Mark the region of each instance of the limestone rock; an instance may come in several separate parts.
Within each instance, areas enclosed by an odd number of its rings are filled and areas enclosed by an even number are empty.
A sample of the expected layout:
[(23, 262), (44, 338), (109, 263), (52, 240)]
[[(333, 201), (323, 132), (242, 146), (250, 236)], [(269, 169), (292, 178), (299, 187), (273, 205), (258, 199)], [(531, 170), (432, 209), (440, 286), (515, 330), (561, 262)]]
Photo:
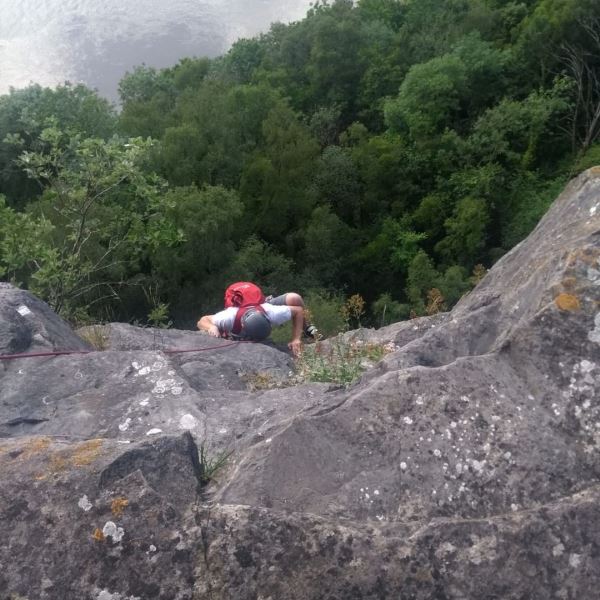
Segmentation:
[[(344, 335), (367, 342), (394, 343), (397, 348), (349, 389), (335, 389), (321, 383), (265, 391), (249, 385), (248, 376), (285, 378), (292, 365), (288, 354), (276, 347), (253, 344), (232, 345), (194, 332), (142, 329), (120, 324), (107, 325), (106, 350), (87, 354), (0, 361), (0, 598), (124, 600), (392, 599), (421, 600), (595, 598), (600, 581), (600, 306), (600, 169), (592, 169), (572, 181), (531, 235), (499, 261), (479, 285), (449, 313)], [(0, 286), (0, 348), (2, 354), (48, 348), (89, 349), (43, 304), (21, 290)], [(17, 312), (20, 306), (29, 307), (36, 322)], [(169, 353), (174, 347), (195, 352)], [(227, 453), (227, 463), (212, 472)]]

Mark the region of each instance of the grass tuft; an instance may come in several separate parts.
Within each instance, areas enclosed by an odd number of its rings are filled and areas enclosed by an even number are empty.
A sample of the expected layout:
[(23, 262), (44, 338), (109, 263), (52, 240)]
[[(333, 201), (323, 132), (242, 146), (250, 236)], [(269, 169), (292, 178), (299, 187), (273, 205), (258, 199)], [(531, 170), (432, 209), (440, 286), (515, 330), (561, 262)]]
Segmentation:
[(306, 347), (296, 362), (296, 379), (298, 383), (307, 382), (322, 382), (349, 385), (358, 379), (366, 369), (373, 366), (387, 354), (397, 349), (393, 343), (368, 343), (357, 340), (346, 342), (338, 340), (324, 344), (320, 342)]

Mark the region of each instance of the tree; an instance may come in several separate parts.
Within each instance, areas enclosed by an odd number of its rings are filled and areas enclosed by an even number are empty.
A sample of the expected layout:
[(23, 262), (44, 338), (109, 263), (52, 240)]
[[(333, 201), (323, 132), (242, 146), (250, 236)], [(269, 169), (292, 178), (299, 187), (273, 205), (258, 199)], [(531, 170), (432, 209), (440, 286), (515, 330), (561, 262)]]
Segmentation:
[[(178, 242), (181, 236), (166, 219), (162, 193), (164, 184), (153, 175), (144, 174), (142, 168), (151, 143), (133, 138), (126, 143), (116, 138), (107, 141), (67, 134), (54, 127), (41, 131), (38, 151), (25, 150), (17, 162), (44, 190), (42, 198), (30, 207), (32, 214), (39, 215), (38, 226), (44, 230), (44, 251), (22, 257), (22, 268), (28, 267), (29, 275), (25, 283), (62, 315), (71, 316), (95, 303), (117, 297), (116, 288), (123, 283), (130, 266), (143, 257), (148, 250)], [(23, 220), (22, 226), (31, 226), (27, 221)], [(52, 226), (44, 225), (47, 220)]]
[(297, 288), (298, 280), (296, 275), (294, 262), (255, 236), (251, 235), (245, 241), (236, 256), (228, 273), (228, 279), (232, 281), (239, 280), (248, 280), (258, 283), (267, 293), (278, 295)]
[(418, 314), (424, 314), (427, 300), (427, 293), (437, 286), (439, 274), (435, 268), (432, 259), (422, 250), (415, 255), (410, 264), (408, 271), (406, 282), (406, 295), (410, 303), (412, 309)]
[(122, 105), (122, 109), (119, 120), (120, 129), (128, 135), (160, 138), (168, 125), (170, 115), (174, 107), (177, 93), (173, 80), (173, 73), (167, 70), (158, 71), (154, 68), (142, 65), (127, 73), (120, 81), (118, 90)]
[(246, 207), (247, 222), (249, 228), (271, 243), (281, 242), (293, 226), (301, 227), (311, 213), (313, 201), (306, 189), (306, 181), (314, 170), (314, 165), (320, 148), (306, 126), (301, 123), (294, 112), (283, 104), (278, 104), (269, 114), (263, 123), (263, 132), (265, 139), (265, 149), (254, 157), (245, 167), (240, 187), (241, 197)]
[(441, 132), (447, 127), (452, 125), (460, 109), (460, 98), (464, 95), (467, 88), (467, 71), (463, 62), (456, 56), (447, 55), (429, 60), (429, 62), (413, 66), (401, 85), (397, 98), (388, 102), (385, 106), (385, 116), (387, 124), (393, 132), (408, 131), (414, 140), (426, 139)]
[(317, 162), (313, 183), (318, 205), (330, 205), (336, 215), (349, 225), (359, 226), (361, 216), (360, 195), (360, 184), (356, 167), (348, 151), (337, 146), (331, 146), (326, 148)]
[(347, 258), (353, 249), (352, 247), (355, 243), (352, 231), (327, 205), (315, 208), (303, 234), (305, 245), (304, 250), (301, 254), (301, 265), (312, 287), (322, 287), (333, 289), (343, 284), (344, 279), (343, 275), (348, 263)]
[[(44, 128), (53, 123), (62, 129), (78, 133), (85, 137), (91, 136), (107, 139), (115, 133), (117, 121), (114, 107), (106, 100), (82, 85), (65, 84), (52, 89), (35, 85), (19, 90), (11, 90), (9, 94), (0, 97), (0, 193), (5, 194), (8, 205), (22, 210), (27, 201), (39, 195), (40, 189), (36, 183), (28, 178), (15, 162), (20, 152), (31, 148)], [(17, 139), (19, 144), (12, 143)]]
[(486, 241), (486, 232), (489, 221), (489, 215), (487, 207), (484, 201), (478, 198), (467, 197), (460, 200), (457, 204), (453, 214), (445, 223), (447, 233), (446, 237), (436, 245), (436, 250), (451, 264), (455, 261), (466, 267), (471, 267), (476, 263), (481, 261), (482, 254)]
[(572, 150), (584, 154), (593, 143), (600, 138), (600, 16), (587, 16), (579, 18), (579, 24), (587, 39), (587, 44), (563, 42), (562, 52), (567, 74), (571, 82), (573, 98), (572, 109), (569, 113), (569, 128)]
[(560, 130), (556, 123), (567, 110), (569, 105), (565, 98), (565, 88), (560, 80), (552, 89), (544, 92), (533, 92), (523, 101), (504, 99), (496, 106), (486, 111), (477, 121), (468, 140), (470, 151), (474, 159), (488, 163), (495, 162), (507, 168), (534, 167), (542, 158), (546, 161), (551, 153), (559, 154), (561, 149)]

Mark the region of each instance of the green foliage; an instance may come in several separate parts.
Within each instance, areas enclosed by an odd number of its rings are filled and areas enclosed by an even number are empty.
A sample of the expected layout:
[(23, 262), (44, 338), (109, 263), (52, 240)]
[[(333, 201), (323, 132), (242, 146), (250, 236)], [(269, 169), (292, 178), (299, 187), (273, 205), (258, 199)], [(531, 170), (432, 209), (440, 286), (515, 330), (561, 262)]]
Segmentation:
[(142, 257), (145, 252), (178, 242), (181, 236), (166, 218), (160, 180), (143, 172), (142, 167), (151, 144), (135, 138), (125, 143), (115, 138), (107, 142), (96, 138), (83, 139), (78, 135), (68, 135), (55, 128), (42, 130), (39, 140), (40, 151), (24, 151), (17, 162), (44, 190), (42, 198), (30, 207), (32, 214), (40, 215), (35, 225), (20, 216), (21, 228), (41, 227), (47, 234), (38, 242), (44, 246), (29, 248), (26, 255), (21, 254), (21, 265), (12, 267), (28, 271), (24, 283), (48, 302), (56, 311), (68, 316), (75, 313), (78, 306), (86, 306), (104, 295), (115, 296), (114, 288), (122, 282), (129, 265)]
[(247, 280), (255, 282), (269, 294), (278, 295), (296, 288), (296, 280), (294, 262), (289, 259), (255, 236), (250, 236), (239, 250), (228, 272), (228, 279), (232, 281)]
[(348, 257), (353, 245), (353, 239), (352, 230), (327, 206), (321, 206), (314, 209), (311, 218), (303, 232), (304, 250), (301, 254), (301, 263), (304, 267), (305, 278), (313, 283), (310, 285), (332, 286), (343, 277), (344, 272), (349, 269)]
[(333, 383), (346, 386), (356, 381), (365, 370), (372, 366), (395, 348), (390, 345), (357, 341), (346, 342), (341, 339), (335, 339), (323, 343), (319, 342), (314, 345), (306, 347), (296, 362), (296, 380), (303, 382), (312, 382)]
[(432, 260), (425, 252), (420, 250), (413, 259), (408, 269), (406, 293), (408, 299), (414, 312), (420, 315), (424, 314), (427, 300), (427, 293), (437, 285), (439, 274), (435, 268)]
[(488, 209), (484, 201), (478, 198), (467, 197), (460, 200), (457, 204), (453, 214), (445, 223), (447, 235), (436, 246), (436, 251), (446, 258), (448, 262), (457, 262), (462, 265), (469, 267), (479, 261), (486, 242), (486, 234), (489, 217)]
[(199, 482), (201, 486), (205, 486), (215, 479), (217, 475), (226, 465), (233, 452), (234, 451), (223, 451), (217, 453), (212, 457), (207, 446), (203, 441), (200, 446), (198, 455), (200, 471), (200, 478)]
[(304, 295), (306, 305), (309, 309), (311, 317), (311, 321), (325, 338), (333, 336), (344, 330), (345, 324), (341, 310), (344, 303), (343, 297), (339, 294), (333, 294), (326, 292), (317, 290), (311, 291)]
[(505, 99), (482, 115), (476, 123), (469, 139), (469, 146), (474, 157), (485, 163), (498, 163), (508, 168), (530, 168), (536, 165), (547, 151), (548, 143), (553, 138), (549, 135), (554, 122), (566, 109), (568, 105), (563, 96), (565, 89), (564, 84), (559, 81), (552, 89), (545, 92), (534, 91), (525, 99), (521, 101)]
[(386, 122), (392, 131), (398, 132), (409, 131), (413, 139), (427, 138), (441, 131), (452, 124), (460, 108), (460, 98), (467, 90), (467, 75), (465, 66), (458, 57), (446, 55), (412, 67), (402, 84), (397, 98), (387, 104), (385, 110)]
[(49, 237), (53, 229), (52, 224), (43, 217), (35, 218), (30, 214), (17, 212), (6, 206), (4, 197), (0, 195), (0, 276), (17, 285), (23, 285), (26, 281), (30, 271), (43, 264), (51, 262), (56, 259), (54, 250), (48, 242)]
[(410, 309), (409, 305), (400, 303), (394, 300), (389, 293), (383, 293), (372, 305), (372, 313), (375, 319), (375, 324), (380, 327), (408, 318), (410, 313)]
[(511, 208), (510, 214), (503, 224), (502, 231), (502, 247), (507, 249), (517, 244), (529, 234), (547, 210), (552, 202), (558, 195), (566, 183), (566, 178), (562, 177), (551, 180), (541, 180), (533, 174), (524, 174), (514, 181), (511, 196), (508, 203)]
[(597, 143), (589, 148), (577, 161), (573, 168), (575, 174), (579, 173), (589, 168), (600, 165), (600, 143)]
[(306, 189), (306, 182), (314, 169), (314, 165), (319, 153), (319, 146), (306, 127), (298, 119), (292, 110), (280, 104), (271, 111), (263, 123), (263, 132), (265, 137), (266, 149), (265, 153), (257, 154), (253, 161), (248, 164), (243, 174), (240, 189), (241, 197), (246, 207), (248, 226), (269, 242), (274, 242), (282, 239), (294, 224), (300, 224), (307, 219), (312, 210), (312, 200)]
[(53, 124), (62, 129), (78, 133), (85, 137), (99, 137), (107, 140), (115, 131), (117, 121), (113, 107), (105, 100), (81, 85), (66, 84), (53, 90), (34, 85), (20, 90), (11, 90), (8, 95), (0, 96), (0, 193), (5, 194), (8, 205), (22, 209), (28, 200), (39, 195), (40, 189), (38, 185), (27, 177), (15, 162), (22, 151), (31, 150), (43, 129)]
[[(225, 56), (216, 59), (188, 58), (165, 70), (140, 65), (121, 80), (121, 113), (85, 86), (65, 85), (52, 90), (33, 85), (0, 97), (0, 258), (0, 275), (35, 290), (71, 319), (135, 319), (192, 327), (201, 313), (213, 311), (230, 279), (255, 280), (271, 292), (313, 289), (316, 326), (328, 335), (345, 327), (339, 304), (346, 289), (358, 293), (370, 309), (360, 320), (375, 325), (451, 307), (469, 289), (469, 273), (475, 265), (482, 272), (528, 233), (571, 173), (597, 163), (600, 50), (596, 0), (337, 0), (315, 3), (302, 21), (274, 24), (266, 34), (236, 42)], [(156, 289), (151, 299), (143, 291)]]

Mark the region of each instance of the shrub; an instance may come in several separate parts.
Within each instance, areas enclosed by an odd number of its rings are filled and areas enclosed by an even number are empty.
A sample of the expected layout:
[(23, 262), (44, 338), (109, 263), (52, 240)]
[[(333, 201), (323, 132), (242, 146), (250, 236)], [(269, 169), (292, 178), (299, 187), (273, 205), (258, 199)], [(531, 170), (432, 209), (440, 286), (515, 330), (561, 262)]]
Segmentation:
[(397, 349), (393, 343), (384, 344), (378, 343), (367, 343), (360, 341), (345, 342), (339, 339), (334, 342), (326, 344), (319, 342), (314, 345), (306, 347), (296, 362), (296, 383), (311, 382), (335, 383), (343, 385), (348, 385), (354, 382), (367, 369), (383, 358), (387, 354)]

